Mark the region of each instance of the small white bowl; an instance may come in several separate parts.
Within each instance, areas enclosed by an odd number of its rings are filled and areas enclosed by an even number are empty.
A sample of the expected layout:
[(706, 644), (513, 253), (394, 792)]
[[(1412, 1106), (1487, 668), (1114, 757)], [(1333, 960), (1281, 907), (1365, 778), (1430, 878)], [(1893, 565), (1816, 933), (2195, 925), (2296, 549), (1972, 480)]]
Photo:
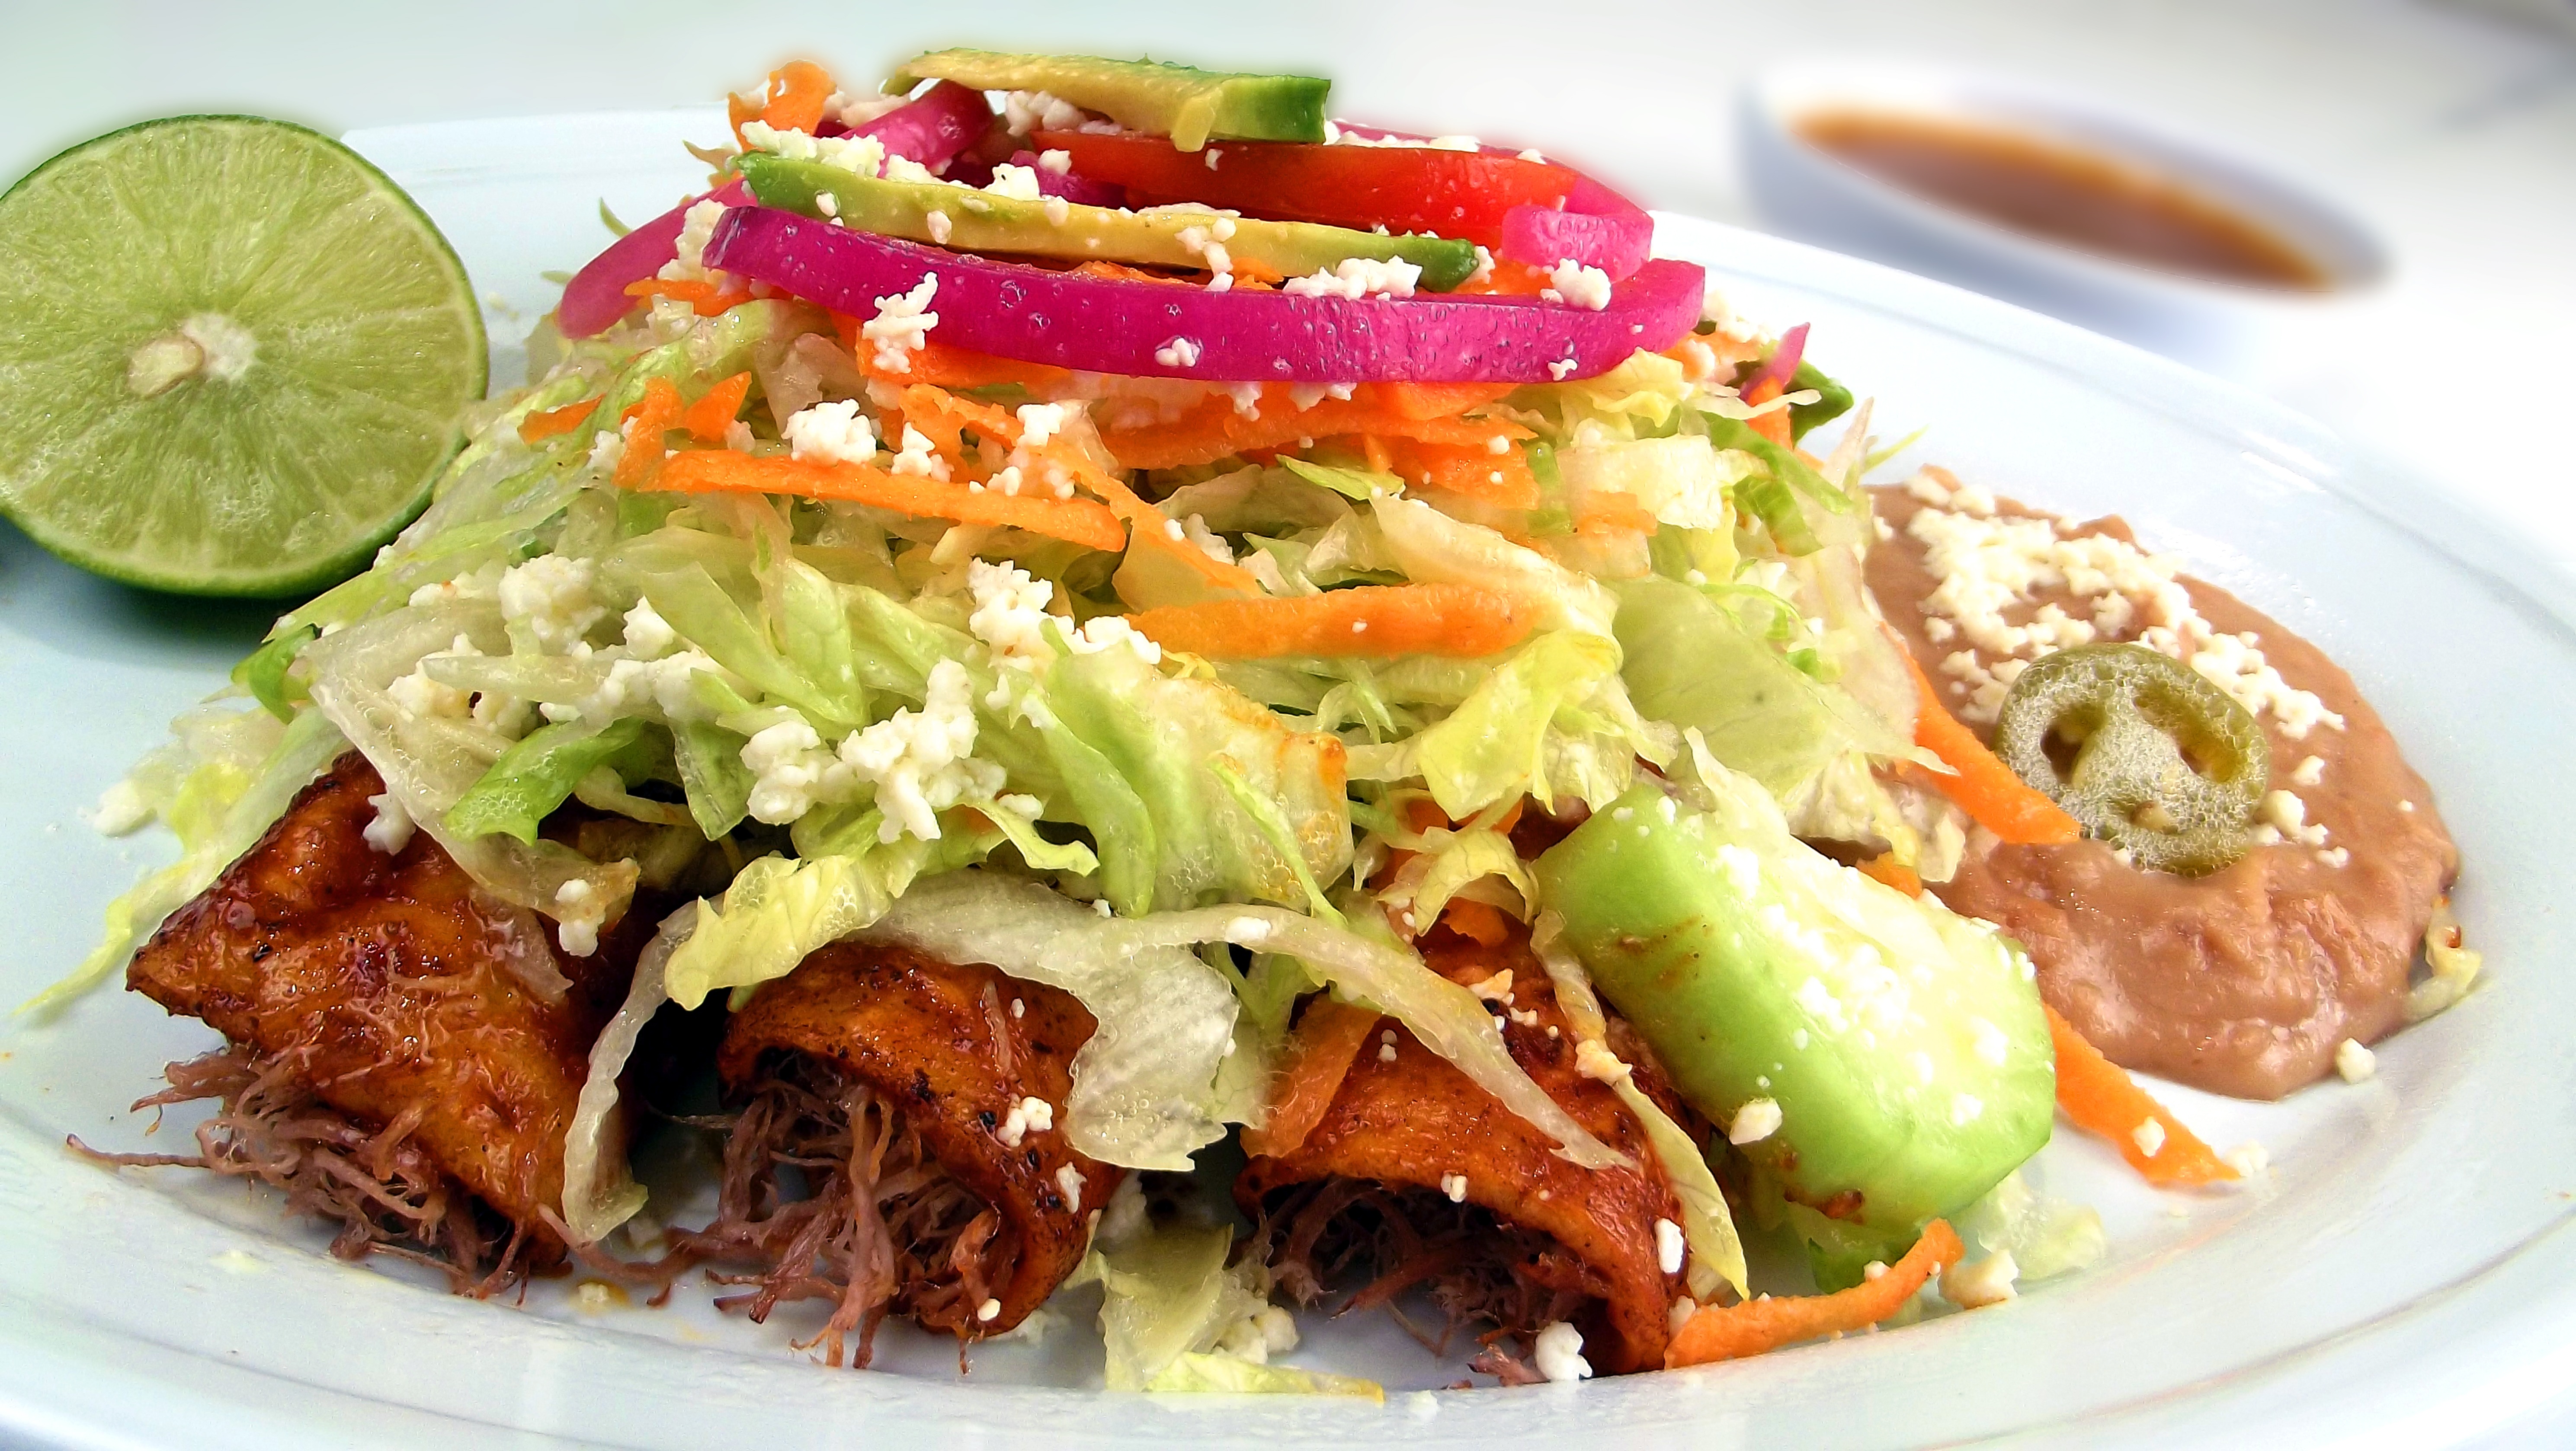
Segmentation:
[[(1745, 90), (1740, 138), (1750, 192), (1765, 220), (1777, 230), (2008, 299), (2215, 371), (2248, 374), (2304, 339), (2322, 338), (2386, 280), (2388, 252), (2364, 223), (2319, 194), (2217, 144), (2061, 90), (2018, 80), (1905, 62), (1835, 61), (1791, 63), (1765, 71)], [(2265, 227), (2317, 264), (2327, 281), (2318, 292), (2268, 288), (2181, 275), (2021, 232), (1896, 186), (1829, 154), (1800, 135), (1796, 124), (1809, 114), (1847, 110), (1924, 117), (2035, 136), (2164, 175)]]

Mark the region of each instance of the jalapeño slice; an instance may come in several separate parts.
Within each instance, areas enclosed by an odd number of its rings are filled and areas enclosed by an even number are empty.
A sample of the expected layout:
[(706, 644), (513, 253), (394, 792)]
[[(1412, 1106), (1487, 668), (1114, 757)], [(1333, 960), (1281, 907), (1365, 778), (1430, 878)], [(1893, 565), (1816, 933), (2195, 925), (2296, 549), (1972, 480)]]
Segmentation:
[(2250, 820), (2269, 785), (2269, 744), (2254, 718), (2214, 683), (2180, 663), (2142, 646), (2099, 643), (2062, 650), (2033, 661), (2015, 681), (2001, 709), (1994, 744), (1997, 755), (2029, 784), (2047, 795), (2095, 837), (2127, 851), (2139, 867), (2191, 876), (2213, 872), (2237, 860), (2250, 844)]

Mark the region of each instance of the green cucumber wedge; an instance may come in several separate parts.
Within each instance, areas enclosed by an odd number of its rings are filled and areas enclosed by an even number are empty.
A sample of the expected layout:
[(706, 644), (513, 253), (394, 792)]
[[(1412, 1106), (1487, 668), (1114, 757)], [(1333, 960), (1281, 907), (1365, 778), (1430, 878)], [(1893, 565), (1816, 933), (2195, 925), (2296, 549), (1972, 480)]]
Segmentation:
[(144, 587), (197, 595), (272, 597), (313, 590), (351, 574), (421, 509), (487, 379), (483, 325), (464, 267), (427, 217), (383, 174), (338, 142), (291, 123), (244, 116), (188, 116), (144, 123), (88, 141), (44, 163), (0, 198), (0, 511), (46, 548), (81, 568)]

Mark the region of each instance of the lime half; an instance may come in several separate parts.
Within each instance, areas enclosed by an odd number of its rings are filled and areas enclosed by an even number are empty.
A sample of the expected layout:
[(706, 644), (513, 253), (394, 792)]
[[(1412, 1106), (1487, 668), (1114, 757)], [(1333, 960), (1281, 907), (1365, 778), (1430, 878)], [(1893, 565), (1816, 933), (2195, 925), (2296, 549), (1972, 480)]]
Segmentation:
[(486, 379), (485, 336), (465, 270), (436, 228), (387, 177), (342, 145), (302, 126), (253, 117), (197, 116), (147, 122), (86, 142), (50, 160), (1, 196), (0, 201), (0, 510), (52, 552), (85, 569), (147, 587), (194, 594), (276, 596), (322, 586), (354, 572), (420, 509)]

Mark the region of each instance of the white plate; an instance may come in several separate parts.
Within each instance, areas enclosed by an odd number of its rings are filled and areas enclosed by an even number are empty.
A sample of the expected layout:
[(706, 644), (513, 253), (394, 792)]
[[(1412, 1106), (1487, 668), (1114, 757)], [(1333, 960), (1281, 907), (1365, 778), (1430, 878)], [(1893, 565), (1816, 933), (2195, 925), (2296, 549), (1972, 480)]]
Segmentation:
[[(1387, 1406), (1104, 1396), (1087, 1333), (978, 1353), (971, 1379), (924, 1338), (889, 1337), (899, 1375), (819, 1371), (785, 1349), (785, 1337), (686, 1308), (578, 1314), (554, 1283), (517, 1308), (458, 1300), (395, 1275), (336, 1265), (267, 1202), (184, 1171), (105, 1173), (63, 1151), (66, 1132), (115, 1149), (148, 1143), (122, 1106), (210, 1035), (126, 993), (100, 992), (53, 1021), (0, 1026), (0, 1437), (74, 1445), (606, 1444), (660, 1447), (1166, 1440), (1215, 1445), (1409, 1440), (1502, 1443), (1618, 1435), (1623, 1445), (1895, 1447), (2009, 1438), (2019, 1445), (2150, 1446), (2211, 1434), (2267, 1445), (2448, 1444), (2500, 1424), (2567, 1381), (2576, 1355), (2576, 1237), (2564, 1232), (2576, 1179), (2576, 977), (2554, 898), (2576, 799), (2562, 723), (2576, 717), (2576, 596), (2512, 542), (2293, 415), (2132, 350), (1995, 303), (1866, 264), (1683, 218), (1662, 219), (1661, 250), (1710, 263), (1748, 315), (1814, 323), (1817, 360), (1880, 398), (1884, 433), (1933, 425), (1920, 451), (1995, 489), (2077, 514), (2113, 509), (2349, 666), (2437, 790), (2469, 863), (2459, 899), (2494, 980), (2460, 1008), (2385, 1045), (2377, 1079), (2256, 1106), (2171, 1090), (2168, 1101), (2218, 1145), (2261, 1138), (2277, 1169), (2251, 1191), (2166, 1196), (2134, 1183), (2097, 1144), (2061, 1139), (2038, 1170), (2051, 1189), (2099, 1204), (2116, 1236), (2113, 1263), (1993, 1310), (1700, 1371), (1528, 1390), (1395, 1397)], [(151, 600), (59, 567), (11, 531), (0, 553), (0, 877), (13, 899), (0, 997), (18, 1002), (80, 958), (106, 901), (165, 846), (101, 841), (77, 815), (258, 633), (264, 610)], [(698, 174), (674, 138), (713, 139), (721, 123), (693, 112), (408, 128), (353, 137), (429, 208), (519, 331), (552, 297), (539, 272), (576, 263), (599, 245), (598, 197), (633, 221), (667, 206)], [(1389, 1331), (1309, 1320), (1303, 1360), (1423, 1386), (1448, 1377)]]

